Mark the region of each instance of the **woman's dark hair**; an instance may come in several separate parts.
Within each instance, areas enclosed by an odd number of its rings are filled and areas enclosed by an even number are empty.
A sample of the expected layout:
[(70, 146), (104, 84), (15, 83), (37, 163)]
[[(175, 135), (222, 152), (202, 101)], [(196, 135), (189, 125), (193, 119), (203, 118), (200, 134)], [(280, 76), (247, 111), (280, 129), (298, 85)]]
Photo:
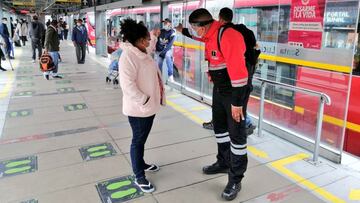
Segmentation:
[(148, 31), (146, 26), (141, 22), (137, 23), (137, 22), (129, 18), (124, 20), (123, 20), (120, 25), (121, 25), (121, 29), (120, 33), (124, 42), (127, 41), (131, 43), (133, 45), (135, 45), (136, 41), (142, 38), (146, 38), (148, 35)]

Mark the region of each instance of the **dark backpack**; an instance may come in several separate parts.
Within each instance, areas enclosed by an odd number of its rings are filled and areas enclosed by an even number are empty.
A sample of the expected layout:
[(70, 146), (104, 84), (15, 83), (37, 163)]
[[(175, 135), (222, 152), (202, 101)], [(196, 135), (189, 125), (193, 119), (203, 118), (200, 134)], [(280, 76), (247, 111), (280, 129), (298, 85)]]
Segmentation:
[(245, 59), (246, 65), (248, 72), (249, 77), (251, 80), (255, 72), (255, 68), (260, 54), (262, 52), (259, 50), (255, 49), (256, 43), (256, 39), (254, 34), (252, 30), (248, 29), (244, 24), (236, 24), (228, 23), (230, 24), (223, 25), (220, 29), (218, 35), (218, 41), (217, 39), (218, 47), (218, 48), (221, 53), (221, 48), (220, 43), (222, 36), (225, 30), (229, 28), (232, 28), (241, 33), (244, 39), (246, 46)]

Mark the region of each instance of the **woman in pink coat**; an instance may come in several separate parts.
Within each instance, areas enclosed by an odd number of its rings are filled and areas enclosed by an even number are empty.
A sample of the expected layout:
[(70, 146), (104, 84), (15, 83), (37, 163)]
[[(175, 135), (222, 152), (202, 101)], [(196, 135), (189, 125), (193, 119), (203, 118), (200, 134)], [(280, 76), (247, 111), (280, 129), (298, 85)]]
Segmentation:
[(158, 171), (159, 167), (154, 164), (147, 164), (144, 160), (144, 146), (152, 127), (155, 114), (159, 111), (160, 106), (164, 104), (165, 100), (163, 84), (161, 80), (161, 75), (155, 61), (147, 52), (147, 48), (150, 42), (150, 35), (143, 23), (137, 23), (133, 20), (127, 19), (121, 23), (121, 32), (124, 43), (122, 43), (121, 48), (123, 51), (119, 61), (120, 84), (123, 95), (123, 113), (127, 116), (132, 129), (133, 136), (130, 151), (132, 166), (133, 171), (135, 175), (135, 183), (140, 187), (143, 192), (149, 193), (155, 191), (155, 187), (146, 179), (145, 171), (154, 172)]

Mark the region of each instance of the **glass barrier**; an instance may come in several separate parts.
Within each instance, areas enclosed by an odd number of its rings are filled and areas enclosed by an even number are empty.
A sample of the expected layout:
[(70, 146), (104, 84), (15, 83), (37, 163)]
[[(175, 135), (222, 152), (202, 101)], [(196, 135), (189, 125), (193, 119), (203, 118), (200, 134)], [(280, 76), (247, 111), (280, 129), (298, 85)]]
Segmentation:
[[(186, 51), (184, 48), (183, 42), (185, 39), (185, 37), (179, 33), (176, 32), (176, 37), (172, 51), (173, 51), (174, 66), (173, 67), (174, 77), (174, 81), (168, 81), (168, 84), (177, 84), (173, 87), (180, 89), (184, 86), (184, 81), (185, 75), (186, 75), (190, 65), (189, 62), (188, 57), (186, 57)], [(180, 2), (176, 2), (178, 3), (173, 3), (169, 4), (168, 8), (169, 16), (171, 16), (172, 24), (173, 28), (174, 28), (180, 24), (178, 23), (183, 23), (185, 17), (184, 14), (184, 3)]]
[[(312, 0), (308, 1), (296, 0), (254, 0), (250, 1), (240, 0), (202, 0), (200, 1), (190, 1), (172, 2), (167, 6), (169, 15), (175, 28), (180, 21), (188, 28), (188, 17), (193, 10), (203, 7), (208, 9), (216, 20), (221, 8), (226, 7), (232, 8), (234, 12), (233, 23), (243, 23), (253, 31), (258, 41), (258, 46), (262, 52), (256, 71), (256, 76), (328, 94), (333, 102), (330, 106), (325, 106), (323, 125), (322, 143), (338, 153), (342, 152), (344, 139), (345, 141), (344, 149), (360, 156), (360, 134), (360, 113), (358, 106), (360, 95), (357, 90), (360, 84), (360, 57), (358, 31), (359, 4), (358, 0)], [(275, 125), (310, 139), (314, 139), (317, 113), (319, 103), (317, 99), (297, 92), (286, 90), (280, 87), (269, 86), (266, 90), (265, 120), (270, 121)], [(195, 94), (204, 99), (211, 99), (213, 85), (209, 79), (207, 73), (201, 72), (201, 63), (204, 59), (204, 44), (185, 37), (176, 32), (176, 38), (173, 49), (174, 65), (174, 83), (186, 94)], [(122, 18), (129, 17), (146, 22), (150, 30), (160, 23), (160, 7), (147, 7), (140, 9), (121, 9), (118, 13), (114, 12), (109, 13), (109, 39), (114, 40), (119, 32), (119, 23)], [(260, 88), (254, 81), (254, 88), (249, 105), (249, 112), (254, 115), (258, 115)]]

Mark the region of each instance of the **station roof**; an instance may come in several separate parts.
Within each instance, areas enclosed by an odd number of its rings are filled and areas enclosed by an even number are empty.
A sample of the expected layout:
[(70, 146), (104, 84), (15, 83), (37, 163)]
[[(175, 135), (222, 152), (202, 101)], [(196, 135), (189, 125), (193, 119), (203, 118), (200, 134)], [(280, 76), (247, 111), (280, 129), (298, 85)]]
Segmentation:
[(3, 0), (3, 3), (10, 11), (22, 14), (33, 13), (44, 13), (48, 14), (57, 13), (67, 13), (76, 11), (80, 9), (81, 9), (81, 4), (83, 0)]

